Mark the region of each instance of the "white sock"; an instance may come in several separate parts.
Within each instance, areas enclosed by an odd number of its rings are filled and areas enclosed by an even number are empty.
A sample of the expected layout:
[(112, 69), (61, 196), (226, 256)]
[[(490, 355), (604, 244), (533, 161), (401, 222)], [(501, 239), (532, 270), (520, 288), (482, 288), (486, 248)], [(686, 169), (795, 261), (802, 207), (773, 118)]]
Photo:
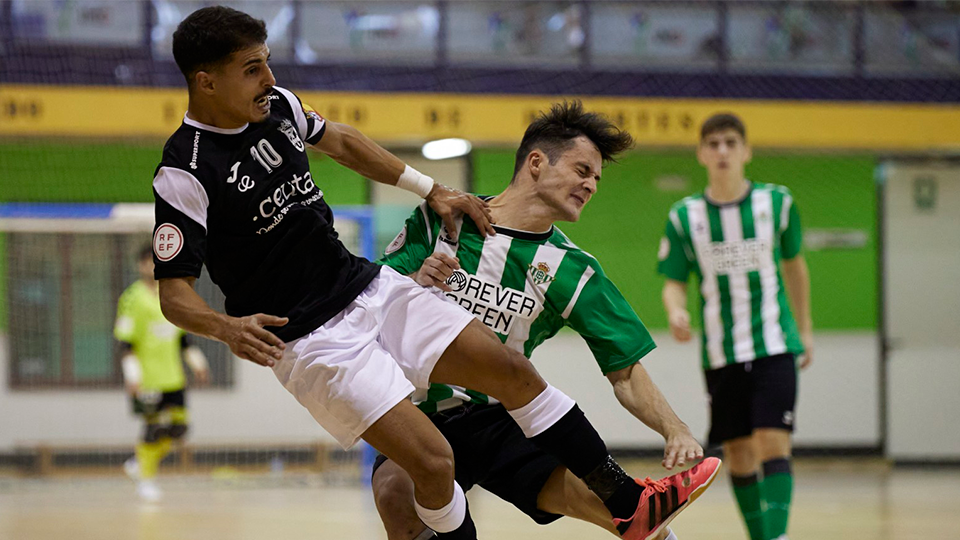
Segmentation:
[(667, 528), (668, 534), (664, 539), (665, 540), (678, 540), (678, 539), (674, 532), (669, 527)]
[(415, 500), (415, 505), (416, 513), (424, 524), (434, 531), (441, 533), (451, 532), (458, 528), (463, 522), (466, 515), (466, 499), (462, 488), (454, 481), (454, 491), (452, 500), (446, 505), (438, 509), (429, 509), (422, 506)]
[(556, 388), (548, 384), (544, 390), (528, 404), (508, 412), (519, 426), (527, 438), (531, 438), (543, 432), (553, 425), (576, 405), (575, 401)]

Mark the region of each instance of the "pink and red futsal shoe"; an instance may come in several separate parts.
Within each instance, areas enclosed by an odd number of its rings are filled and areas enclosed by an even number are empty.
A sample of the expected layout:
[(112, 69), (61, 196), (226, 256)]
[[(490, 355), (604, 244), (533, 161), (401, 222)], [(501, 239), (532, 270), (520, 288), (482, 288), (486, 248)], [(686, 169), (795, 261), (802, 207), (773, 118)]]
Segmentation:
[(649, 478), (635, 481), (644, 488), (638, 507), (632, 518), (626, 520), (614, 519), (614, 524), (625, 540), (651, 540), (657, 537), (679, 513), (695, 500), (707, 489), (714, 479), (721, 466), (721, 459), (710, 457), (688, 470), (656, 481)]

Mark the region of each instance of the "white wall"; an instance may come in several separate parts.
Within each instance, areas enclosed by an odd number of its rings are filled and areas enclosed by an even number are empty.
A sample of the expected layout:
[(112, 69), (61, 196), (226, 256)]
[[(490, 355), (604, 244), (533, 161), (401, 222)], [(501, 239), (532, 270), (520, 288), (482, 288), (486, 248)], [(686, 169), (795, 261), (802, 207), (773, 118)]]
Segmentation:
[[(801, 377), (796, 439), (800, 445), (852, 446), (875, 445), (879, 439), (876, 340), (874, 333), (817, 334), (815, 365)], [(119, 389), (104, 391), (11, 391), (7, 384), (8, 362), (5, 356), (0, 357), (0, 452), (8, 452), (21, 445), (50, 444), (131, 444), (139, 434), (139, 424), (129, 411), (128, 401)], [(236, 386), (229, 390), (193, 390), (188, 395), (192, 427), (190, 441), (197, 443), (292, 442), (333, 441), (282, 387), (268, 369), (237, 360)], [(607, 381), (600, 373), (583, 341), (573, 333), (562, 333), (539, 348), (533, 360), (546, 379), (576, 399), (611, 447), (654, 447), (660, 444), (660, 437), (635, 420), (619, 406)], [(697, 345), (676, 345), (667, 334), (654, 336), (660, 346), (643, 362), (672, 405), (699, 438), (707, 434), (707, 407)], [(5, 355), (6, 347), (0, 345), (0, 354)]]
[[(0, 452), (7, 452), (18, 446), (31, 446), (39, 443), (60, 444), (131, 444), (140, 433), (140, 424), (130, 411), (129, 400), (120, 388), (101, 391), (11, 390), (7, 382), (9, 370), (6, 344), (0, 343), (0, 441)], [(235, 386), (228, 390), (207, 389), (190, 391), (187, 396), (192, 428), (190, 441), (200, 443), (310, 442), (320, 440), (332, 440), (282, 387), (268, 368), (237, 360)]]
[[(873, 446), (878, 444), (880, 434), (878, 408), (878, 351), (876, 333), (818, 333), (815, 339), (816, 353), (813, 366), (801, 373), (797, 415), (796, 444), (810, 446)], [(611, 447), (652, 447), (660, 444), (663, 439), (631, 417), (617, 402), (608, 381), (601, 375), (582, 340), (575, 335), (562, 335), (543, 344), (534, 355), (535, 364), (546, 379), (575, 398)], [(658, 333), (653, 335), (659, 346), (644, 361), (644, 365), (675, 411), (690, 427), (695, 436), (705, 441), (708, 428), (708, 408), (698, 343), (679, 345), (667, 334)]]
[[(960, 459), (960, 431), (956, 419), (960, 411), (960, 324), (956, 321), (960, 310), (960, 282), (957, 278), (960, 259), (960, 168), (956, 163), (908, 163), (885, 165), (886, 195), (886, 307), (889, 345), (889, 456), (900, 460)], [(930, 187), (934, 189), (919, 189), (933, 195), (930, 205), (918, 204), (918, 188)]]

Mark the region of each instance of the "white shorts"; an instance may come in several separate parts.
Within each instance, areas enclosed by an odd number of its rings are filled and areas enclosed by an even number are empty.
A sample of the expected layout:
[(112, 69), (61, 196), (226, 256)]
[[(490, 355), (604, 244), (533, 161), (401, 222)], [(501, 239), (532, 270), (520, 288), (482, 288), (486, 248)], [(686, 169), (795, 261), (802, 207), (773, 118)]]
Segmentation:
[(430, 375), (440, 356), (474, 317), (434, 288), (425, 288), (389, 267), (383, 267), (377, 277), (346, 308), (310, 334), (288, 343), (284, 355), (272, 369), (281, 383), (345, 449), (352, 447), (372, 424), (417, 388), (428, 388)]

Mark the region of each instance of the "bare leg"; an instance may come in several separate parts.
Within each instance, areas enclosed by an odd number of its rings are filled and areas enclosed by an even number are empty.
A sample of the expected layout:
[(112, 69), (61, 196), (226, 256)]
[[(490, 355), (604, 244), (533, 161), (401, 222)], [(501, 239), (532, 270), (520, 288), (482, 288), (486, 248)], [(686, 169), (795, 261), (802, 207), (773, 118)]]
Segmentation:
[(445, 351), (437, 363), (430, 377), (431, 382), (453, 384), (466, 387), (495, 397), (509, 410), (520, 408), (538, 396), (547, 386), (528, 359), (518, 352), (504, 346), (493, 332), (477, 320), (472, 320)]
[(409, 401), (405, 399), (395, 406), (364, 432), (363, 439), (389, 458), (409, 474), (415, 487), (413, 491), (417, 502), (424, 507), (432, 509), (441, 508), (450, 502), (453, 496), (454, 466), (453, 452), (446, 440), (424, 414)]
[(387, 460), (377, 470), (372, 479), (372, 487), (375, 501), (379, 515), (386, 531), (388, 540), (413, 540), (426, 528), (417, 515), (412, 503), (414, 491), (414, 484), (409, 474), (391, 460)]
[[(542, 489), (538, 497), (537, 505), (540, 510), (551, 513), (570, 517), (594, 524), (619, 538), (620, 536), (612, 524), (612, 516), (609, 511), (597, 496), (587, 488), (583, 482), (563, 467), (558, 467), (550, 477)], [(662, 540), (669, 535), (669, 529), (665, 529), (655, 540)]]
[(594, 524), (615, 535), (619, 536), (613, 525), (613, 518), (609, 511), (599, 498), (579, 479), (563, 466), (556, 469), (544, 485), (538, 496), (537, 505), (540, 510), (550, 513), (571, 517)]
[(759, 428), (754, 431), (753, 437), (757, 451), (757, 459), (758, 463), (763, 463), (772, 459), (790, 457), (792, 452), (791, 435), (789, 431), (783, 429), (773, 428)]
[(747, 476), (758, 473), (760, 463), (757, 446), (754, 437), (748, 436), (729, 440), (723, 443), (724, 459), (730, 474), (734, 476)]

